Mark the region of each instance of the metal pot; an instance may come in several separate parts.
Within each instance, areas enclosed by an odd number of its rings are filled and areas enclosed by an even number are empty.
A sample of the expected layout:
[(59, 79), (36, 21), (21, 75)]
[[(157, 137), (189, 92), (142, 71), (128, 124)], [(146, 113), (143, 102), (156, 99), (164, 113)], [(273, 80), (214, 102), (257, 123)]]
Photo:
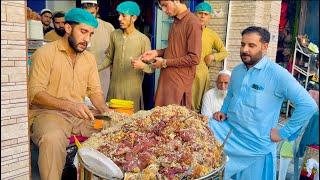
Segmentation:
[[(111, 179), (98, 174), (94, 174), (91, 170), (90, 171), (78, 155), (78, 157), (80, 166), (79, 169), (79, 180), (109, 180)], [(228, 157), (223, 154), (221, 166), (219, 168), (215, 169), (211, 172), (205, 176), (201, 177), (195, 180), (222, 180), (226, 163), (228, 161)]]
[(223, 178), (225, 166), (227, 161), (228, 161), (228, 157), (224, 154), (223, 153), (222, 162), (222, 163), (220, 167), (215, 169), (211, 172), (205, 176), (199, 178), (196, 180), (222, 180)]

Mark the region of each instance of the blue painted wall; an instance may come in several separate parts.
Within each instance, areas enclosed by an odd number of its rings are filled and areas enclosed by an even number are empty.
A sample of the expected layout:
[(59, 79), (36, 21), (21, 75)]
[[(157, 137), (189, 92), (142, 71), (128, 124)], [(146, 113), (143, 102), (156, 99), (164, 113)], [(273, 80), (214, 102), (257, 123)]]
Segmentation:
[(319, 48), (319, 0), (310, 0), (308, 3), (308, 5), (306, 15), (306, 20), (304, 30), (304, 34), (307, 34), (311, 42), (318, 45)]
[(27, 0), (27, 7), (31, 8), (32, 10), (40, 14), (41, 10), (45, 8), (46, 6), (46, 0)]

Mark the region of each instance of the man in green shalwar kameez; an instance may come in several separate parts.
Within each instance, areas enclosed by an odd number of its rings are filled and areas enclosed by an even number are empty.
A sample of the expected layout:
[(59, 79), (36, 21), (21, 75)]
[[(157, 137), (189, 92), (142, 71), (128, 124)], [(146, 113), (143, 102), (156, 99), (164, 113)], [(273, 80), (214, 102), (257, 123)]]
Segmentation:
[(111, 66), (111, 79), (107, 98), (107, 102), (111, 99), (121, 99), (134, 101), (134, 110), (135, 112), (143, 108), (142, 87), (144, 72), (152, 72), (151, 68), (140, 60), (140, 55), (146, 51), (151, 49), (150, 41), (147, 36), (140, 32), (135, 28), (134, 23), (137, 19), (140, 13), (140, 8), (135, 2), (129, 1), (121, 2), (117, 7), (119, 14), (120, 29), (115, 30), (111, 34), (110, 41), (105, 60), (98, 67), (99, 71)]
[[(221, 39), (217, 33), (212, 30), (207, 26), (211, 17), (213, 10), (211, 6), (208, 2), (202, 2), (197, 5), (195, 9), (195, 14), (199, 19), (203, 28), (202, 31), (202, 45), (201, 58), (199, 63), (196, 68), (196, 72), (192, 88), (192, 106), (195, 111), (200, 112), (202, 101), (203, 96), (209, 88), (209, 70), (208, 68), (212, 61), (222, 61), (228, 56), (228, 52), (227, 52)], [(217, 52), (214, 53), (213, 49)]]

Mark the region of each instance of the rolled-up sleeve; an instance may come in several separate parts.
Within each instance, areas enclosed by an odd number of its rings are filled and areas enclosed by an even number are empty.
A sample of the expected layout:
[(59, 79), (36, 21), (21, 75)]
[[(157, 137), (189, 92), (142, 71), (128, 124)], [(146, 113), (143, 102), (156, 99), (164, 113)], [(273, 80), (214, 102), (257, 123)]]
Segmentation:
[(49, 81), (51, 65), (51, 61), (50, 58), (46, 58), (47, 54), (44, 49), (39, 49), (33, 54), (31, 58), (32, 64), (30, 69), (30, 73), (28, 87), (28, 93), (29, 103), (31, 104), (34, 98), (39, 92), (44, 91), (48, 88), (47, 87)]
[(89, 97), (94, 94), (103, 94), (102, 88), (101, 87), (99, 75), (98, 70), (96, 63), (96, 62), (93, 56), (91, 56), (90, 61), (92, 62), (91, 64), (90, 73), (89, 71), (89, 76), (87, 84), (87, 94)]

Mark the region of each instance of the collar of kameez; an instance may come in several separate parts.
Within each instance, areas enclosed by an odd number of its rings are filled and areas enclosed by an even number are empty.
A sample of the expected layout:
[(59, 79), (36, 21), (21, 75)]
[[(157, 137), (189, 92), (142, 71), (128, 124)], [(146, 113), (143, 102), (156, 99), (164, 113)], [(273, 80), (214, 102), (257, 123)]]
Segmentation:
[[(251, 68), (259, 69), (263, 69), (265, 66), (268, 60), (267, 61), (267, 57), (265, 54), (258, 63)], [(248, 70), (249, 70), (243, 62), (242, 64), (242, 68)]]
[(124, 37), (128, 37), (133, 35), (137, 33), (138, 30), (136, 29), (131, 33), (128, 35), (125, 34), (123, 29), (121, 29), (122, 35)]
[(66, 48), (64, 42), (64, 38), (59, 38), (61, 39), (57, 40), (58, 45), (58, 49), (61, 51), (66, 51)]
[(184, 18), (190, 11), (187, 9), (187, 10), (180, 14), (175, 17), (180, 20)]
[(265, 54), (262, 59), (255, 65), (253, 67), (257, 69), (263, 69), (265, 66), (267, 62), (267, 57)]

